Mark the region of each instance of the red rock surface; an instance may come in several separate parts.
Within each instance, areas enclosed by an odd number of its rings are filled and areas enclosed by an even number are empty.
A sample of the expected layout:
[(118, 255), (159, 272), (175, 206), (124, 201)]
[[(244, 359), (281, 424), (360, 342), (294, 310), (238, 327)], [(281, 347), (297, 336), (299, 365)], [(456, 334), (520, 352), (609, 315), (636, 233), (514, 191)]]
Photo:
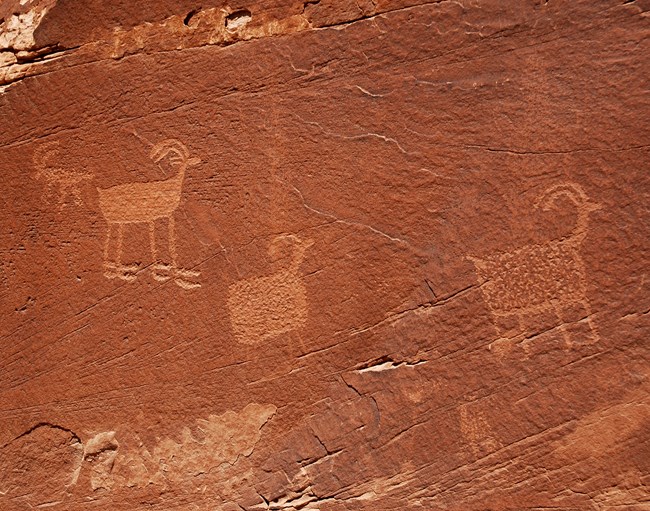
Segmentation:
[(111, 1), (7, 0), (0, 3), (0, 236), (0, 510), (38, 509), (135, 511), (372, 510), (649, 510), (650, 456), (648, 216), (650, 1), (600, 0), (347, 1), (215, 0)]

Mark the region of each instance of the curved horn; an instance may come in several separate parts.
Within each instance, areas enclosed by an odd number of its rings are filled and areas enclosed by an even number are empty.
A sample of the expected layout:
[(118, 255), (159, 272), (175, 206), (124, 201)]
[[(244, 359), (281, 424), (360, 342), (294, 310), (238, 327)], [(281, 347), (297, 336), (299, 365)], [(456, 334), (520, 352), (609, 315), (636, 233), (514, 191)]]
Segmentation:
[(157, 162), (170, 152), (175, 151), (186, 161), (189, 157), (189, 152), (185, 145), (176, 139), (168, 139), (155, 144), (149, 155), (151, 159)]
[(535, 205), (535, 207), (547, 211), (552, 208), (560, 197), (564, 196), (574, 204), (577, 211), (577, 218), (576, 223), (572, 231), (572, 236), (576, 241), (581, 242), (586, 236), (590, 212), (600, 209), (600, 205), (591, 201), (580, 185), (573, 182), (554, 186), (545, 191)]
[(550, 209), (558, 199), (562, 196), (566, 197), (578, 206), (588, 203), (590, 200), (589, 198), (581, 186), (575, 183), (567, 183), (554, 186), (545, 191), (535, 204), (535, 208), (540, 208), (546, 211)]
[(34, 150), (33, 157), (33, 161), (38, 170), (42, 170), (48, 167), (48, 163), (47, 161), (52, 155), (56, 155), (58, 153), (58, 149), (59, 141), (51, 141), (43, 144), (39, 146)]

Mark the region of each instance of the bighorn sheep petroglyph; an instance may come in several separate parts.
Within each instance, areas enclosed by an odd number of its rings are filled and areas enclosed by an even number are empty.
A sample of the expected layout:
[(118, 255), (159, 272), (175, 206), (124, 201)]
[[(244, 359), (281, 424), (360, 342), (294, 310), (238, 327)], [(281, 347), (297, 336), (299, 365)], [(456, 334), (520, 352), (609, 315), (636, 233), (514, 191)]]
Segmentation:
[[(572, 182), (548, 188), (534, 206), (546, 211), (557, 207), (557, 201), (563, 197), (572, 202), (577, 211), (577, 219), (574, 228), (568, 236), (542, 244), (531, 244), (507, 253), (500, 253), (487, 258), (467, 257), (473, 262), (482, 281), (481, 289), (495, 320), (512, 317), (517, 320), (518, 328), (517, 336), (506, 340), (517, 342), (523, 335), (522, 321), (530, 314), (552, 311), (562, 323), (562, 313), (565, 308), (578, 304), (584, 308), (586, 321), (592, 342), (598, 341), (598, 333), (591, 316), (591, 308), (586, 296), (586, 276), (584, 264), (580, 254), (580, 248), (587, 234), (589, 215), (601, 207), (592, 202), (580, 186)], [(566, 342), (570, 345), (570, 337), (565, 325), (561, 324), (560, 328)]]
[[(199, 158), (190, 158), (188, 149), (179, 140), (169, 139), (156, 144), (150, 152), (150, 158), (157, 163), (169, 156), (169, 164), (178, 170), (175, 175), (165, 180), (122, 184), (105, 189), (98, 189), (100, 210), (108, 223), (108, 230), (104, 250), (104, 275), (109, 278), (118, 278), (129, 281), (135, 280), (138, 265), (125, 265), (121, 263), (124, 226), (130, 224), (147, 224), (149, 229), (149, 239), (153, 262), (152, 275), (154, 279), (163, 282), (173, 277), (176, 284), (186, 289), (200, 287), (198, 283), (188, 280), (199, 276), (199, 272), (178, 267), (177, 260), (174, 220), (174, 213), (179, 206), (184, 178), (187, 168), (200, 162)], [(155, 221), (165, 219), (168, 224), (168, 245), (172, 264), (161, 263), (157, 258)], [(116, 235), (117, 246), (114, 257), (110, 259), (110, 247)]]

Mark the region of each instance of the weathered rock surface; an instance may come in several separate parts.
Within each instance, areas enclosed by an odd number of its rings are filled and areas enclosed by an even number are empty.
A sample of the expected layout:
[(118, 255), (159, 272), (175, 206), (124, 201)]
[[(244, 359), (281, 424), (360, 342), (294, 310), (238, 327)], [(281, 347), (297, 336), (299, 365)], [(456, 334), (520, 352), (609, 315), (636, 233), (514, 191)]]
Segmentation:
[(0, 510), (374, 510), (650, 510), (649, 279), (649, 159), (648, 98), (650, 2), (642, 0), (441, 0), (202, 1), (6, 0), (0, 3)]

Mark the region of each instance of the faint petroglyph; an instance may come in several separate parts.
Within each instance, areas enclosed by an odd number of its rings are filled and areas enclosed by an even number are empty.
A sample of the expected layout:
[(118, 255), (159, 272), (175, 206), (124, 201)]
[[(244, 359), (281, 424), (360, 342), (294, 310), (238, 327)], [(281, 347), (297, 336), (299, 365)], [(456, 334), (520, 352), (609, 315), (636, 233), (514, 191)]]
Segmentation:
[(564, 197), (573, 203), (577, 211), (576, 225), (570, 235), (544, 244), (531, 244), (508, 253), (501, 253), (486, 258), (468, 257), (474, 264), (481, 280), (481, 289), (492, 314), (497, 323), (506, 320), (514, 319), (517, 325), (515, 335), (504, 338), (500, 327), (495, 325), (501, 338), (494, 343), (507, 347), (525, 338), (524, 324), (528, 315), (548, 311), (554, 314), (560, 322), (560, 329), (567, 344), (571, 344), (570, 334), (562, 320), (563, 311), (573, 305), (583, 306), (590, 342), (595, 342), (600, 338), (591, 316), (591, 308), (586, 296), (586, 272), (580, 253), (581, 246), (587, 234), (589, 215), (601, 207), (591, 201), (579, 185), (570, 183), (552, 187), (545, 192), (534, 206), (545, 211), (555, 208), (557, 200)]
[[(220, 415), (211, 415), (206, 419), (199, 419), (190, 427), (185, 427), (176, 438), (163, 438), (156, 443), (150, 451), (137, 436), (127, 431), (122, 434), (118, 443), (115, 431), (100, 432), (87, 441), (84, 446), (75, 436), (75, 441), (58, 441), (62, 445), (48, 446), (50, 453), (30, 459), (25, 448), (18, 455), (7, 457), (5, 452), (0, 452), (0, 473), (9, 473), (11, 464), (17, 464), (16, 477), (0, 481), (0, 493), (6, 493), (14, 498), (22, 486), (48, 483), (53, 492), (63, 492), (75, 484), (90, 484), (92, 491), (108, 491), (121, 487), (145, 487), (152, 484), (176, 488), (185, 484), (193, 484), (212, 473), (212, 480), (219, 477), (222, 493), (234, 489), (225, 487), (236, 484), (250, 471), (250, 467), (240, 467), (239, 460), (250, 456), (261, 437), (261, 429), (275, 414), (277, 409), (274, 405), (251, 403), (239, 412), (228, 411)], [(59, 465), (70, 465), (64, 481), (47, 472), (54, 467), (54, 461)], [(22, 466), (35, 466), (41, 470), (31, 477)], [(76, 455), (73, 464), (66, 459), (71, 453), (63, 452), (64, 448)], [(128, 441), (122, 442), (122, 437), (126, 437)], [(31, 491), (27, 488), (20, 491)], [(46, 464), (40, 468), (41, 462)]]
[(563, 462), (578, 459), (595, 459), (613, 454), (620, 455), (627, 440), (632, 440), (641, 438), (650, 421), (650, 401), (646, 392), (630, 396), (642, 401), (636, 402), (635, 400), (611, 406), (594, 412), (579, 419), (576, 423), (575, 428), (561, 439), (558, 446), (554, 448), (554, 455)]
[(307, 308), (306, 289), (299, 271), (307, 249), (314, 243), (310, 241), (303, 241), (295, 235), (278, 236), (269, 246), (269, 255), (276, 256), (280, 249), (280, 245), (290, 245), (293, 252), (290, 266), (267, 276), (250, 278), (236, 282), (229, 287), (228, 305), (233, 331), (238, 341), (243, 343), (256, 344), (288, 332), (299, 330), (307, 321)]
[[(98, 189), (100, 209), (108, 224), (108, 229), (104, 249), (104, 275), (109, 278), (118, 278), (129, 281), (135, 280), (139, 264), (124, 265), (121, 260), (125, 225), (146, 224), (148, 228), (150, 249), (153, 257), (152, 275), (155, 280), (164, 282), (172, 278), (177, 285), (185, 289), (197, 288), (201, 285), (194, 281), (200, 275), (199, 271), (178, 267), (174, 221), (174, 214), (179, 205), (185, 173), (188, 167), (200, 163), (199, 158), (190, 158), (188, 149), (179, 140), (169, 139), (156, 144), (150, 152), (150, 158), (158, 164), (167, 157), (169, 165), (176, 170), (176, 174), (168, 179), (145, 183), (137, 182), (124, 184), (105, 189)], [(166, 220), (168, 227), (168, 248), (172, 264), (158, 260), (156, 241), (156, 220)], [(113, 254), (111, 258), (111, 245), (115, 245)]]
[(82, 205), (81, 188), (82, 182), (93, 178), (93, 176), (87, 173), (69, 170), (64, 168), (57, 162), (60, 160), (59, 155), (58, 142), (49, 142), (40, 146), (34, 151), (33, 158), (33, 162), (36, 169), (36, 175), (37, 179), (44, 181), (45, 187), (44, 199), (48, 201), (56, 200), (61, 210), (66, 204), (69, 197), (75, 205)]
[(122, 434), (132, 441), (117, 442), (115, 430), (97, 433), (83, 444), (77, 435), (67, 429), (47, 424), (40, 424), (0, 448), (0, 508), (4, 498), (25, 502), (31, 507), (43, 507), (60, 503), (71, 494), (73, 487), (89, 485), (92, 491), (109, 491), (122, 487), (145, 487), (152, 484), (172, 488), (193, 485), (219, 482), (218, 493), (235, 495), (238, 483), (251, 475), (251, 466), (239, 461), (250, 456), (261, 438), (263, 428), (277, 412), (275, 405), (251, 403), (238, 412), (230, 411), (198, 420), (189, 427), (183, 428), (175, 438), (162, 438), (149, 450), (137, 436), (127, 431)]
[(193, 426), (184, 428), (180, 434), (180, 439), (165, 438), (159, 441), (150, 451), (140, 443), (138, 448), (117, 453), (111, 475), (117, 485), (131, 487), (144, 487), (150, 484), (173, 485), (193, 480), (197, 477), (218, 469), (222, 466), (226, 468), (236, 465), (241, 457), (249, 457), (261, 437), (261, 430), (277, 411), (276, 406), (251, 403), (239, 412), (229, 411), (221, 415), (211, 415), (206, 419), (197, 420)]
[(301, 469), (291, 482), (294, 488), (286, 489), (283, 494), (272, 500), (268, 500), (268, 510), (291, 510), (320, 511), (321, 507), (318, 503), (321, 500), (316, 493), (311, 482), (311, 476), (305, 468), (301, 466)]
[[(592, 501), (598, 511), (629, 509), (641, 509), (634, 505), (646, 501), (648, 494), (647, 481), (649, 458), (646, 454), (639, 455), (644, 449), (639, 450), (639, 446), (647, 445), (650, 420), (650, 403), (647, 390), (639, 388), (626, 396), (625, 402), (604, 407), (571, 422), (570, 432), (557, 439), (552, 451), (555, 466), (573, 466), (578, 459), (588, 463), (592, 473), (611, 474), (603, 485), (592, 493)], [(610, 472), (611, 467), (626, 467), (613, 475)], [(577, 485), (583, 486), (584, 481), (578, 480)]]
[(491, 427), (483, 415), (477, 408), (469, 403), (459, 406), (460, 425), (462, 434), (468, 443), (473, 455), (478, 458), (495, 451), (502, 447), (502, 443), (497, 440), (494, 435)]
[(0, 494), (13, 500), (25, 502), (29, 507), (39, 507), (48, 503), (57, 502), (64, 498), (69, 489), (76, 481), (83, 458), (83, 446), (78, 436), (66, 429), (52, 424), (39, 424), (0, 448)]
[(93, 491), (100, 489), (111, 489), (113, 485), (113, 479), (111, 475), (118, 450), (119, 444), (115, 439), (115, 431), (99, 433), (86, 443), (84, 449), (84, 461), (90, 465), (90, 483)]
[(15, 277), (15, 268), (14, 263), (12, 257), (11, 251), (0, 251), (0, 284), (3, 286), (8, 287), (10, 278)]

